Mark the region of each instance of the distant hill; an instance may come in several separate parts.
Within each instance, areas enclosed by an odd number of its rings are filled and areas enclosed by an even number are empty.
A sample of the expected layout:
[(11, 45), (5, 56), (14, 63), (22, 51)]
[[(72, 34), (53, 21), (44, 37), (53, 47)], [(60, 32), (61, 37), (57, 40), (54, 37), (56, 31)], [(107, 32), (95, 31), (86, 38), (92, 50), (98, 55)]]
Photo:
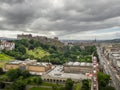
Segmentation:
[(88, 43), (93, 42), (94, 42), (94, 40), (61, 40), (61, 42), (66, 43), (83, 43), (90, 42)]
[(10, 38), (4, 37), (0, 37), (0, 40), (18, 40), (15, 38)]
[[(66, 43), (74, 43), (72, 44), (77, 43), (94, 43), (95, 41), (95, 40), (65, 40), (61, 40), (61, 42)], [(96, 42), (100, 43), (104, 42), (109, 43), (120, 43), (120, 39), (112, 39), (110, 40), (96, 40), (97, 41)]]
[(110, 40), (105, 40), (102, 42), (114, 43), (120, 43), (120, 39), (114, 39)]

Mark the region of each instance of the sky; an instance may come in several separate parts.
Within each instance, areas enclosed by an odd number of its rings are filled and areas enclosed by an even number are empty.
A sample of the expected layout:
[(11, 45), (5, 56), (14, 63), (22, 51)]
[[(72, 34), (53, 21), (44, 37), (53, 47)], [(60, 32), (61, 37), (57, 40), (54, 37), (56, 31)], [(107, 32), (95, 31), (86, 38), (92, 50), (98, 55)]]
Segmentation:
[(46, 36), (52, 38), (57, 36), (61, 39), (82, 40), (92, 40), (96, 38), (97, 39), (104, 39), (102, 40), (111, 39), (120, 38), (120, 0), (0, 0), (0, 37), (5, 37), (16, 38), (17, 34), (23, 34), (21, 33), (28, 34), (30, 33), (34, 35)]

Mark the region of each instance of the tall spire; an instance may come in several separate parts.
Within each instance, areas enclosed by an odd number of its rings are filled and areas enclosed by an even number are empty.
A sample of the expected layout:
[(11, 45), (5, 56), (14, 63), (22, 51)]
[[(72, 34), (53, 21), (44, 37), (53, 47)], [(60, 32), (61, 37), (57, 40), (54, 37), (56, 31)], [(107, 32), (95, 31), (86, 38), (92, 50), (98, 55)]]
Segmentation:
[(96, 43), (97, 42), (96, 37), (95, 35), (94, 43)]

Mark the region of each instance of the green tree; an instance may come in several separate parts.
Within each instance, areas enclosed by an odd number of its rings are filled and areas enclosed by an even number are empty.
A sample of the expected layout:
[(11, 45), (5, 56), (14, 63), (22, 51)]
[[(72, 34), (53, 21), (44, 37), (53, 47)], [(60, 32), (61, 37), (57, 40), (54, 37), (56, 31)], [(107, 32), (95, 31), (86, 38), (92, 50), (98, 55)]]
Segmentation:
[(98, 72), (98, 78), (99, 90), (101, 90), (109, 84), (110, 76), (106, 74), (105, 74), (102, 72)]
[(10, 81), (14, 81), (21, 76), (24, 78), (26, 78), (30, 76), (30, 73), (26, 70), (14, 69), (10, 69), (12, 70), (7, 71), (6, 75), (7, 75), (10, 80)]
[(6, 86), (5, 85), (1, 79), (0, 81), (0, 89), (2, 89)]
[(82, 85), (81, 90), (90, 90), (89, 81), (90, 80), (85, 79), (83, 80), (82, 81)]
[(29, 45), (29, 40), (27, 39), (22, 39), (20, 40), (16, 40), (14, 41), (16, 45), (18, 45), (16, 44), (22, 45), (26, 47), (29, 47), (30, 43)]
[(36, 76), (36, 77), (33, 78), (33, 82), (38, 85), (42, 83), (42, 81), (41, 77)]
[(12, 86), (13, 85), (9, 85), (5, 87), (4, 90), (14, 90)]
[(31, 44), (28, 49), (31, 50), (35, 49), (34, 48), (33, 44), (32, 46)]
[(67, 79), (65, 85), (65, 90), (72, 90), (73, 88), (73, 83), (72, 79)]
[(26, 54), (26, 50), (24, 46), (23, 45), (19, 45), (21, 46), (16, 47), (16, 51), (19, 52), (23, 53), (21, 54)]
[(52, 90), (58, 90), (57, 85), (52, 85)]
[(14, 81), (15, 80), (19, 77), (20, 73), (19, 69), (15, 70), (17, 69), (12, 69), (8, 71), (7, 71), (6, 75), (7, 75), (10, 80), (10, 81)]
[(103, 90), (116, 90), (114, 87), (110, 86), (106, 86)]
[(38, 85), (42, 83), (42, 81), (41, 77), (37, 77), (36, 80), (36, 84), (38, 84)]
[(0, 66), (0, 75), (4, 73), (2, 68)]
[(14, 82), (13, 83), (11, 86), (12, 89), (15, 90), (25, 90), (26, 84), (23, 80), (18, 80)]
[(25, 70), (21, 70), (20, 73), (22, 77), (23, 75), (23, 78), (26, 78), (30, 76), (30, 75), (29, 71)]

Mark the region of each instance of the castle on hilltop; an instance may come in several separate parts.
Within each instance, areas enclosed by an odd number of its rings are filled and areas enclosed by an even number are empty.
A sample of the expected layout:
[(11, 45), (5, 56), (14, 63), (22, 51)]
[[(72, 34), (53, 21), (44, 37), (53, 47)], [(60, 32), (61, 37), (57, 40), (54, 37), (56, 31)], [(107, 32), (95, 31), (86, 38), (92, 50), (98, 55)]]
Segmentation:
[(19, 34), (18, 36), (17, 34), (17, 39), (32, 39), (32, 37), (33, 39), (32, 34)]
[[(17, 34), (17, 39), (43, 39), (48, 40), (46, 39), (51, 39), (53, 38), (48, 38), (45, 36), (34, 36), (33, 38), (32, 34), (19, 34), (18, 36)], [(58, 37), (54, 37), (53, 40), (58, 40)]]
[(55, 45), (59, 47), (63, 46), (63, 43), (59, 41), (58, 37), (50, 38), (49, 38), (45, 36), (32, 36), (32, 34), (21, 34), (17, 35), (17, 37), (18, 41), (20, 39), (26, 39), (31, 40), (31, 39), (40, 41), (42, 43), (46, 44), (46, 43), (50, 45)]

